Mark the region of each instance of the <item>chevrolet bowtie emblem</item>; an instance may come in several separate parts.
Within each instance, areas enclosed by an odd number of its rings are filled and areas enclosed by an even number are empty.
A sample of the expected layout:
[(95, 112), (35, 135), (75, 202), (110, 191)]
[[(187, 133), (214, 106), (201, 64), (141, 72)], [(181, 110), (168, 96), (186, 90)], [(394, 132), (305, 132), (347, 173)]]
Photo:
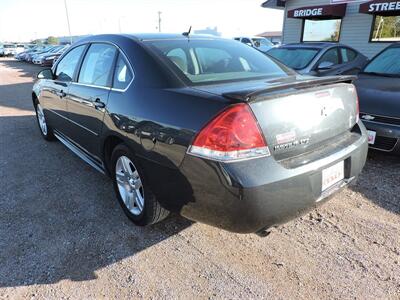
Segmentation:
[(376, 118), (374, 116), (368, 115), (364, 115), (363, 114), (362, 119), (369, 120), (373, 120)]

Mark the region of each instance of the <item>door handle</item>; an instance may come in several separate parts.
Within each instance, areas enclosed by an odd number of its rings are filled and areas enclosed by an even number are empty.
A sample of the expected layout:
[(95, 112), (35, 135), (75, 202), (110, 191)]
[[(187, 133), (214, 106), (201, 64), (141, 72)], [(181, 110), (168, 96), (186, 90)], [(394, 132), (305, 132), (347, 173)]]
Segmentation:
[(98, 98), (96, 98), (94, 102), (94, 107), (97, 109), (105, 108), (105, 106), (106, 106), (104, 102), (103, 102)]
[(66, 93), (62, 90), (60, 91), (56, 91), (56, 95), (60, 97), (61, 98), (65, 97), (66, 95)]

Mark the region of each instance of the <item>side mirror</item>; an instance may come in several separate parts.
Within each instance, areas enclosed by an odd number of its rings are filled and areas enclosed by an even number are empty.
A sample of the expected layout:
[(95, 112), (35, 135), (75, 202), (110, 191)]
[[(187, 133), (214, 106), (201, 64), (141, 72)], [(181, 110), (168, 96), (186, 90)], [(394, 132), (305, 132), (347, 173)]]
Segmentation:
[(327, 70), (331, 69), (334, 65), (334, 63), (326, 61), (325, 61), (323, 62), (322, 62), (318, 65), (317, 70), (319, 71), (323, 70)]
[(50, 80), (54, 78), (54, 77), (53, 73), (51, 69), (45, 69), (41, 71), (40, 71), (37, 76), (38, 79), (50, 79)]

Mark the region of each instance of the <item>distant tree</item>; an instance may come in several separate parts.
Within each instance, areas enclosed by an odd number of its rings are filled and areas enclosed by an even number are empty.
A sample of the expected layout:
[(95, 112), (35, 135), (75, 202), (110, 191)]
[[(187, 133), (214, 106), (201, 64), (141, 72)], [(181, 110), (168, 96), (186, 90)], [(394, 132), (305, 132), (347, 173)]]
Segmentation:
[(46, 43), (52, 45), (59, 44), (59, 40), (58, 38), (53, 36), (49, 36), (46, 41)]

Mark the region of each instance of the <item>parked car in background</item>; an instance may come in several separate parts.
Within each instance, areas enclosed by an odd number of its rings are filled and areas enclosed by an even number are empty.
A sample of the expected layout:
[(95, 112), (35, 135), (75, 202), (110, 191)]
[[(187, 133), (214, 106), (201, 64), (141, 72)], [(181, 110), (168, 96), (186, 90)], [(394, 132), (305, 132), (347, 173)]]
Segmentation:
[(54, 62), (69, 48), (69, 45), (65, 46), (64, 46), (56, 51), (56, 52), (46, 54), (42, 56), (41, 65), (42, 66), (49, 66), (49, 67), (53, 66)]
[(41, 134), (47, 141), (55, 137), (97, 170), (111, 176), (118, 200), (127, 216), (137, 225), (146, 225), (161, 221), (171, 210), (189, 218), (228, 230), (243, 233), (259, 232), (293, 218), (324, 201), (358, 177), (365, 163), (368, 147), (365, 126), (359, 121), (356, 91), (350, 76), (323, 78), (302, 76), (253, 48), (231, 40), (192, 35), (186, 39), (183, 35), (145, 34), (141, 35), (105, 35), (89, 37), (74, 44), (62, 55), (53, 68), (41, 71), (33, 88), (32, 98)]
[(4, 45), (0, 45), (0, 56), (14, 56), (16, 54), (17, 50), (17, 48), (15, 44), (2, 44)]
[(26, 49), (24, 44), (17, 44), (16, 47), (16, 55), (17, 55), (25, 51), (25, 49)]
[(235, 37), (234, 40), (241, 42), (258, 50), (265, 53), (269, 50), (275, 46), (271, 41), (265, 38), (256, 36), (250, 37), (252, 36), (247, 36), (245, 37)]
[(55, 46), (45, 46), (40, 50), (36, 50), (30, 53), (25, 57), (25, 61), (29, 62), (33, 62), (33, 59), (39, 55), (46, 53), (47, 53), (52, 50)]
[(400, 154), (400, 57), (400, 42), (385, 49), (369, 62), (359, 75), (358, 79), (355, 83), (358, 92), (360, 104), (361, 118), (368, 130), (369, 140), (370, 147), (382, 151)]
[(46, 47), (41, 45), (37, 45), (29, 49), (16, 55), (15, 58), (18, 60), (27, 61), (28, 56), (32, 55), (41, 51)]
[(356, 50), (348, 46), (342, 44), (326, 42), (322, 42), (320, 43), (300, 43), (283, 45), (272, 49), (267, 52), (267, 54), (280, 61), (291, 68), (304, 75), (320, 76), (341, 75), (356, 75), (361, 70), (368, 60), (367, 57)]
[(55, 46), (46, 52), (41, 53), (37, 54), (32, 57), (32, 62), (35, 64), (42, 65), (44, 60), (44, 57), (54, 55), (60, 51), (66, 46), (62, 45), (58, 45), (60, 46)]

